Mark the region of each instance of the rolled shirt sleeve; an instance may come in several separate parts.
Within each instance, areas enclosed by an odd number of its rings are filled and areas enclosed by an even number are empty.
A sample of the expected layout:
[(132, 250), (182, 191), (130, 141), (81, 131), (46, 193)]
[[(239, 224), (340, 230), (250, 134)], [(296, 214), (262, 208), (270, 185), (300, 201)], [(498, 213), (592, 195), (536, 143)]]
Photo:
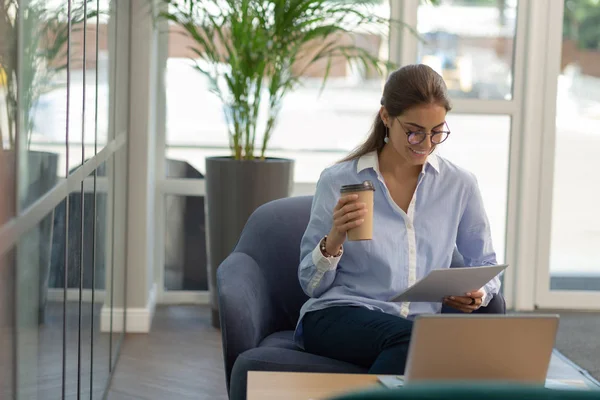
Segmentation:
[(306, 230), (301, 240), (300, 259), (301, 257), (298, 273), (300, 284), (304, 292), (311, 297), (318, 297), (328, 289), (334, 281), (338, 264), (342, 255), (337, 256), (325, 257), (320, 250), (320, 242), (331, 229), (333, 222), (333, 210), (339, 198), (338, 192), (327, 173), (323, 172), (318, 181), (311, 209), (311, 216)]

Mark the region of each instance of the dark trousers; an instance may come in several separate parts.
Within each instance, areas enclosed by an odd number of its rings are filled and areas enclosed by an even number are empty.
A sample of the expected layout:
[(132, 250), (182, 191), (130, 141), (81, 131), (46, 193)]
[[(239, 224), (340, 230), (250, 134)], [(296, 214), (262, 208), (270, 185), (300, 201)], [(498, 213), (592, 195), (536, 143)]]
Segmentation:
[(312, 312), (306, 314), (302, 320), (305, 351), (318, 355), (343, 361), (368, 368), (371, 374), (393, 374), (400, 375), (404, 374), (409, 342), (413, 323), (404, 318), (360, 307), (338, 306)]

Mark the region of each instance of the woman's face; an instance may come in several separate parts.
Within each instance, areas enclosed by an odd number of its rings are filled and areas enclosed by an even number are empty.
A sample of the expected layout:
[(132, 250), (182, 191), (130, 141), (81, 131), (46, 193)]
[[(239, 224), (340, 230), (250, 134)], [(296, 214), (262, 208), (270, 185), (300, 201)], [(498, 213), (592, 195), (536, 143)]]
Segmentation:
[[(383, 107), (380, 112), (384, 123), (388, 126), (389, 138), (387, 146), (391, 146), (402, 160), (408, 164), (414, 166), (423, 165), (426, 161), (430, 153), (434, 150), (436, 143), (444, 140), (447, 135), (448, 130), (445, 122), (446, 114), (445, 108), (436, 104), (427, 104), (413, 107), (405, 111), (402, 115), (395, 117), (391, 117)], [(424, 140), (420, 141), (423, 136)]]

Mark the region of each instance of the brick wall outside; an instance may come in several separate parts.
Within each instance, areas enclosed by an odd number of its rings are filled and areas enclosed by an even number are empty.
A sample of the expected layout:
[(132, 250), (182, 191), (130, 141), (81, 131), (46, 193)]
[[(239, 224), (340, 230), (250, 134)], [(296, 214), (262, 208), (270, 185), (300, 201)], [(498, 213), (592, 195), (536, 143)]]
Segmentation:
[[(595, 77), (600, 77), (600, 51), (583, 51), (578, 49), (573, 41), (565, 40), (562, 46), (561, 70), (574, 61), (578, 63), (583, 74)], [(508, 63), (512, 63), (513, 49), (513, 38), (473, 38), (461, 38), (458, 43), (459, 48), (470, 47), (493, 48), (499, 58)], [(190, 46), (194, 46), (194, 42), (177, 26), (171, 26), (169, 33), (169, 57), (181, 57), (188, 58), (196, 55), (190, 50)], [(355, 35), (354, 39), (361, 47), (366, 49), (373, 54), (379, 52), (383, 44), (380, 37), (372, 35)], [(72, 67), (81, 69), (83, 48), (83, 30), (75, 31), (72, 37), (73, 46), (72, 51), (73, 60)], [(95, 64), (95, 37), (96, 28), (95, 24), (88, 24), (87, 66), (92, 68)], [(305, 71), (305, 76), (318, 77), (323, 75), (327, 62), (324, 60), (313, 65)], [(341, 59), (331, 66), (330, 76), (345, 76), (348, 72), (348, 66)], [(99, 25), (100, 34), (99, 43), (100, 51), (107, 51), (108, 47), (107, 25)], [(302, 60), (299, 60), (293, 69), (300, 71), (305, 64)], [(349, 36), (341, 36), (337, 38), (344, 43), (349, 43), (351, 39)], [(59, 59), (55, 61), (55, 65), (61, 65), (66, 59)], [(314, 51), (309, 48), (306, 56), (314, 55)], [(2, 37), (0, 37), (0, 48), (2, 48)]]

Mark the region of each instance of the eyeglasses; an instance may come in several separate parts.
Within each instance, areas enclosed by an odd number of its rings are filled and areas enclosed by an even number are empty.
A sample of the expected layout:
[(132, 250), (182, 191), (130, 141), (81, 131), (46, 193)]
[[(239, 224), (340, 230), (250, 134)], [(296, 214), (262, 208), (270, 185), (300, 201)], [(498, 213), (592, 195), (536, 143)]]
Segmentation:
[(427, 136), (431, 136), (431, 140), (432, 144), (440, 144), (446, 140), (451, 132), (449, 130), (447, 123), (444, 123), (446, 130), (438, 131), (433, 131), (429, 134), (421, 131), (413, 131), (407, 130), (402, 122), (398, 118), (398, 121), (407, 135), (407, 139), (410, 144), (414, 145), (422, 143), (426, 138)]

